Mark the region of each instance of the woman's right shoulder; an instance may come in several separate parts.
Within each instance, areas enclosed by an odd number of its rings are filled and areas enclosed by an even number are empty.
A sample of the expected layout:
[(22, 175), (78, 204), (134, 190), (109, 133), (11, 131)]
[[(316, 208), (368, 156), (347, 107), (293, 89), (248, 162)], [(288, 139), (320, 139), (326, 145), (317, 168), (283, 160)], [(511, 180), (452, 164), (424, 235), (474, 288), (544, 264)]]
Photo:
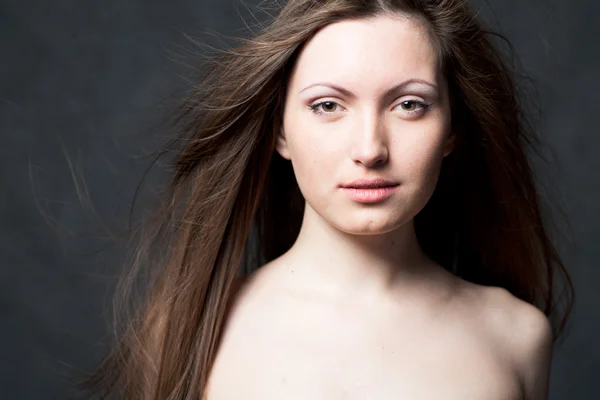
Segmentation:
[(246, 303), (256, 290), (260, 283), (258, 270), (246, 275), (236, 276), (233, 281), (230, 290), (228, 300), (228, 312), (233, 307), (235, 307), (241, 303)]
[(237, 276), (232, 283), (229, 294), (228, 307), (228, 312), (232, 312), (236, 309), (253, 310), (263, 312), (273, 305), (273, 297), (278, 295), (280, 288), (285, 287), (285, 282), (283, 270), (286, 266), (278, 258), (263, 265), (246, 275)]

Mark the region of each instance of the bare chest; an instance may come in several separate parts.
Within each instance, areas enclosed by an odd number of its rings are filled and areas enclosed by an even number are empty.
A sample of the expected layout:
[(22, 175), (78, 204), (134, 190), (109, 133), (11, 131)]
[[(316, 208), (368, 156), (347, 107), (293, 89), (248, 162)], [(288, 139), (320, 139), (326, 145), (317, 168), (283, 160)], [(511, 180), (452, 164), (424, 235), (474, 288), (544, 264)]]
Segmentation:
[(394, 399), (429, 400), (433, 399), (456, 400), (482, 399), (491, 400), (516, 400), (520, 398), (518, 382), (511, 372), (490, 360), (465, 359), (455, 353), (452, 357), (441, 353), (437, 358), (430, 355), (406, 354), (392, 362), (384, 354), (362, 354), (349, 348), (345, 353), (284, 351), (273, 353), (263, 352), (261, 356), (250, 359), (238, 359), (236, 364), (224, 365), (214, 371), (214, 384), (208, 398), (212, 400), (237, 399), (320, 399), (335, 400)]
[(463, 327), (450, 327), (436, 322), (434, 318), (406, 319), (404, 324), (393, 321), (341, 318), (325, 313), (304, 314), (298, 313), (272, 315), (257, 324), (232, 323), (223, 341), (212, 370), (207, 400), (246, 399), (275, 399), (356, 400), (373, 399), (450, 400), (455, 399), (516, 400), (521, 398), (519, 382), (508, 361), (488, 342), (470, 333)]

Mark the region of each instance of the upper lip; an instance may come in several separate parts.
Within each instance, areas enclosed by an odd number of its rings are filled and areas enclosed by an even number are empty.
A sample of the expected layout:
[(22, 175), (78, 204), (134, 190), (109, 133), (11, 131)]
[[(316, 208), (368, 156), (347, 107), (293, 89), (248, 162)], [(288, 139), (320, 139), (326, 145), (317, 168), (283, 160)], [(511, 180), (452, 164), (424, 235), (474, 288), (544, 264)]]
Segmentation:
[(341, 185), (341, 187), (346, 188), (355, 188), (360, 189), (377, 188), (395, 186), (399, 184), (396, 182), (380, 178), (376, 179), (361, 179), (345, 184)]

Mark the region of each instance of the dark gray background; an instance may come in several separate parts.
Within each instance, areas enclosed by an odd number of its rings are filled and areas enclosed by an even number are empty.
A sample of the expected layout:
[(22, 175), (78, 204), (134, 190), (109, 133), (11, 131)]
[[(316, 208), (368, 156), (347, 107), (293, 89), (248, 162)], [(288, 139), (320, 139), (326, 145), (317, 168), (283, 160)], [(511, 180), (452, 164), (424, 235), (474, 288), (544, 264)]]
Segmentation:
[[(104, 352), (107, 329), (103, 311), (110, 306), (110, 295), (124, 255), (118, 235), (125, 231), (132, 195), (149, 160), (140, 159), (160, 138), (159, 119), (186, 84), (181, 74), (186, 72), (173, 53), (186, 56), (184, 33), (196, 36), (208, 28), (225, 34), (242, 34), (243, 19), (253, 22), (240, 1), (206, 0), (149, 1), (3, 0), (0, 6), (0, 254), (2, 260), (0, 298), (1, 321), (0, 340), (0, 397), (10, 399), (63, 399), (73, 394), (67, 384), (70, 374), (92, 367)], [(514, 42), (523, 70), (537, 83), (543, 114), (539, 126), (543, 139), (556, 150), (557, 164), (554, 172), (543, 171), (560, 190), (572, 223), (571, 243), (560, 243), (561, 251), (575, 281), (578, 299), (566, 340), (555, 348), (551, 385), (551, 399), (596, 399), (600, 374), (598, 265), (600, 228), (599, 135), (600, 54), (598, 50), (600, 3), (596, 0), (491, 0), (491, 4), (483, 3), (481, 15)]]

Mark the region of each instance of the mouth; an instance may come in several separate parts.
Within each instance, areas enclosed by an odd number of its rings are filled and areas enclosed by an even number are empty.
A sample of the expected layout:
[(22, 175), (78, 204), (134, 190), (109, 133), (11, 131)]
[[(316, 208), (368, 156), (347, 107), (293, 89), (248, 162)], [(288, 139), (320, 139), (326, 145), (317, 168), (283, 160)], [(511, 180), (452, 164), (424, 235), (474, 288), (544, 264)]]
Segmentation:
[(398, 183), (396, 182), (384, 179), (371, 179), (373, 180), (360, 179), (347, 184), (340, 185), (343, 189), (373, 189), (388, 188), (398, 186)]
[(341, 189), (349, 196), (351, 200), (361, 203), (378, 203), (388, 198), (393, 195), (399, 185), (397, 182), (380, 179), (374, 180), (363, 180), (355, 181), (349, 184), (341, 185)]

